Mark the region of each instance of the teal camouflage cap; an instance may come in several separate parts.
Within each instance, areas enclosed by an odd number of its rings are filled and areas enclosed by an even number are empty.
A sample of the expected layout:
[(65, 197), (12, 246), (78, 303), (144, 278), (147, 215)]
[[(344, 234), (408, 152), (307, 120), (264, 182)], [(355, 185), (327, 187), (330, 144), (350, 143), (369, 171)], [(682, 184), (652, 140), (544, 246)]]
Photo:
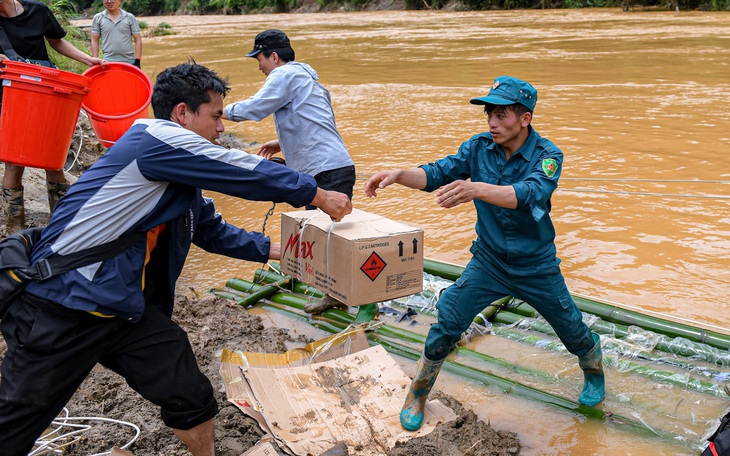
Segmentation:
[(478, 98), (471, 99), (470, 103), (477, 105), (484, 105), (488, 104), (505, 106), (517, 103), (521, 104), (527, 107), (530, 111), (534, 111), (537, 101), (537, 90), (530, 84), (522, 80), (509, 76), (498, 76), (495, 80), (487, 96)]

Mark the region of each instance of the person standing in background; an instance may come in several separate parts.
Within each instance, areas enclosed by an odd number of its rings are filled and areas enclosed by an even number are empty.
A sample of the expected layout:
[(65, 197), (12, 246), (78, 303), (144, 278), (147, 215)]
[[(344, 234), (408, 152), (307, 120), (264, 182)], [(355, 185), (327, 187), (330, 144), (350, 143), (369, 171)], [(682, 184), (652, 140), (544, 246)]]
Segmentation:
[[(3, 46), (3, 52), (8, 56), (17, 55), (19, 61), (28, 61), (46, 66), (55, 67), (48, 54), (45, 44), (44, 38), (52, 48), (60, 54), (90, 66), (101, 64), (103, 60), (88, 55), (75, 47), (72, 43), (64, 39), (66, 32), (59, 23), (47, 5), (39, 1), (31, 0), (1, 0), (0, 5), (0, 25), (8, 40)], [(9, 234), (23, 229), (25, 224), (22, 178), (25, 167), (6, 163), (2, 183), (2, 205), (7, 218), (7, 228)], [(52, 214), (56, 203), (66, 192), (69, 186), (62, 170), (47, 170), (46, 174), (49, 208)]]
[(141, 68), (142, 46), (142, 40), (140, 28), (135, 16), (121, 9), (122, 0), (102, 0), (105, 10), (94, 15), (91, 28), (91, 49), (93, 57), (98, 57), (101, 42), (101, 49), (104, 59), (111, 62), (122, 62), (129, 63)]

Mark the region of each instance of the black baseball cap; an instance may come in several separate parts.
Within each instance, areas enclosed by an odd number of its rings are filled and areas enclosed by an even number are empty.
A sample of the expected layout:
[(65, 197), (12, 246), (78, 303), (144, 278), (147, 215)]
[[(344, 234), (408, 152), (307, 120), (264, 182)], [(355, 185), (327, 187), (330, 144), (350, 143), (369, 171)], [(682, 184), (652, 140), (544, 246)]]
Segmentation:
[(249, 57), (254, 57), (262, 51), (270, 51), (278, 49), (285, 49), (291, 47), (290, 42), (287, 36), (283, 31), (276, 29), (270, 29), (259, 33), (255, 38), (253, 49), (244, 56)]

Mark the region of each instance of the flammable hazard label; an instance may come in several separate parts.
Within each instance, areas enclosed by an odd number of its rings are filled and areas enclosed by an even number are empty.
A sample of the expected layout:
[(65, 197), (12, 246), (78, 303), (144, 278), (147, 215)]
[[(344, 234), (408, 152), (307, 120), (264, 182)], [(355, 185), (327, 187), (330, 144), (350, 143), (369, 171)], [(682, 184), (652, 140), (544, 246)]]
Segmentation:
[(371, 281), (375, 281), (379, 274), (384, 270), (387, 265), (381, 257), (377, 253), (373, 252), (363, 264), (360, 268), (361, 272), (362, 271), (369, 277)]

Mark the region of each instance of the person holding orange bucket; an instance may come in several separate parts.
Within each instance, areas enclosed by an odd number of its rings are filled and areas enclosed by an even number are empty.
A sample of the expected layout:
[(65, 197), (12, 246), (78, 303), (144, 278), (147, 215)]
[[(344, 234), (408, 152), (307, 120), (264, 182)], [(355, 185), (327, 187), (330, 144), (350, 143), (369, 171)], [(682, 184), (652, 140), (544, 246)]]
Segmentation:
[[(3, 60), (9, 59), (51, 67), (55, 67), (46, 50), (45, 40), (56, 52), (90, 66), (101, 64), (103, 60), (91, 56), (78, 49), (71, 43), (64, 39), (66, 33), (46, 4), (35, 0), (0, 0), (0, 42), (4, 56)], [(7, 218), (7, 231), (11, 233), (24, 228), (25, 220), (22, 179), (25, 167), (6, 163), (2, 184), (2, 205)], [(62, 170), (46, 170), (49, 208), (52, 213), (56, 203), (66, 192), (69, 186)]]

